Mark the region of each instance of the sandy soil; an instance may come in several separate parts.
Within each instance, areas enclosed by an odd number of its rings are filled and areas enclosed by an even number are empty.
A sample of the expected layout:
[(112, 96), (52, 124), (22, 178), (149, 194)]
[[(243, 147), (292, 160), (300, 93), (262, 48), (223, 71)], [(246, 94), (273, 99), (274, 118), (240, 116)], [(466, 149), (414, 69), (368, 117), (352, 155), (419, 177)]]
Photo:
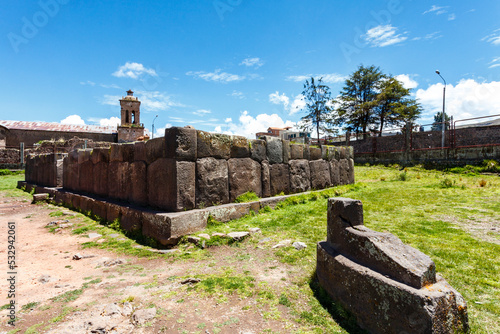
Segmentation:
[[(49, 217), (50, 213), (62, 209), (48, 205), (33, 205), (23, 199), (0, 197), (0, 240), (0, 256), (4, 264), (2, 277), (7, 277), (7, 222), (16, 222), (16, 248), (17, 278), (16, 287), (17, 321), (15, 327), (7, 325), (9, 309), (0, 310), (0, 333), (23, 333), (27, 330), (32, 333), (240, 333), (259, 333), (264, 331), (276, 333), (287, 333), (299, 327), (284, 305), (272, 306), (262, 305), (256, 296), (246, 297), (236, 294), (210, 296), (194, 292), (181, 283), (181, 277), (202, 273), (206, 274), (220, 272), (227, 264), (237, 268), (241, 263), (235, 263), (237, 257), (245, 257), (244, 267), (256, 280), (255, 284), (266, 284), (279, 295), (280, 289), (285, 289), (298, 270), (277, 261), (270, 250), (255, 248), (215, 247), (210, 249), (210, 261), (174, 260), (166, 255), (155, 260), (121, 255), (115, 252), (94, 248), (83, 249), (81, 244), (89, 240), (87, 235), (73, 235), (70, 227), (53, 234), (45, 226), (52, 221), (66, 219), (76, 225), (82, 217), (62, 208), (66, 215), (59, 217)], [(0, 287), (4, 305), (10, 301), (5, 297), (9, 285), (6, 279), (0, 279)], [(76, 291), (82, 293), (72, 298), (63, 299)], [(73, 260), (75, 254), (81, 255), (83, 259)], [(152, 307), (154, 318), (147, 315)], [(280, 315), (272, 317), (278, 310)]]

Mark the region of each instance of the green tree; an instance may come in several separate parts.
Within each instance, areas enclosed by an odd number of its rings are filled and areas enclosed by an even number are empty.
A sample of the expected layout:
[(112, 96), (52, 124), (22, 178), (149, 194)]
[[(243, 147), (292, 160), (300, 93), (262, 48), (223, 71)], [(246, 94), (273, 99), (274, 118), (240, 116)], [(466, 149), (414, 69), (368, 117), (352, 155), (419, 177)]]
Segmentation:
[(316, 81), (312, 76), (310, 80), (306, 80), (302, 94), (304, 97), (305, 106), (308, 113), (307, 115), (301, 118), (302, 123), (301, 128), (305, 130), (310, 130), (312, 126), (316, 127), (318, 143), (319, 145), (320, 131), (327, 133), (333, 131), (330, 125), (331, 125), (333, 106), (330, 89), (328, 86), (323, 84), (322, 78)]
[[(434, 116), (434, 120), (433, 124), (431, 128), (431, 131), (441, 131), (442, 129), (443, 116), (443, 112), (437, 112)], [(444, 112), (445, 117), (444, 118), (445, 126), (445, 130), (448, 130), (449, 128), (450, 121), (450, 117), (445, 113)]]
[(379, 67), (372, 66), (368, 67), (360, 65), (357, 70), (347, 79), (338, 99), (339, 105), (337, 123), (340, 125), (344, 125), (346, 130), (358, 133), (362, 132), (365, 136), (370, 126), (376, 122), (377, 118), (374, 111), (378, 104), (377, 97), (380, 91), (382, 80), (387, 77), (381, 71)]
[(374, 112), (376, 120), (375, 122), (378, 127), (380, 137), (384, 126), (388, 125), (397, 126), (401, 126), (408, 122), (413, 122), (420, 116), (422, 108), (415, 99), (409, 98), (410, 94), (410, 89), (405, 88), (402, 83), (393, 77), (389, 77), (386, 79), (380, 81), (379, 88), (379, 92), (376, 97)]

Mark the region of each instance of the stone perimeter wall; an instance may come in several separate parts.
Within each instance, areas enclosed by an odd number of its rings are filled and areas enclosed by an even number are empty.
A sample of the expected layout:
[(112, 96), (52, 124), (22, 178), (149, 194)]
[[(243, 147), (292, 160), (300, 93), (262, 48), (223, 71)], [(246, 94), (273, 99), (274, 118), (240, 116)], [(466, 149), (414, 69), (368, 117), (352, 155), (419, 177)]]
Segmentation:
[[(287, 194), (307, 191), (313, 189), (322, 189), (332, 186), (354, 183), (354, 172), (353, 151), (351, 147), (327, 147), (317, 148), (306, 145), (291, 145), (288, 141), (266, 136), (264, 140), (249, 140), (243, 137), (215, 134), (189, 128), (166, 128), (165, 137), (142, 142), (123, 144), (112, 144), (110, 149), (100, 148), (72, 151), (63, 161), (63, 186), (67, 190), (120, 200), (143, 206), (148, 206), (171, 212), (175, 212), (233, 202), (238, 196), (248, 191), (253, 191), (260, 197), (269, 197), (282, 193)], [(44, 164), (33, 162), (27, 164), (26, 182), (44, 186), (55, 186), (45, 183), (44, 177), (34, 177), (34, 175), (49, 173), (50, 168)], [(37, 157), (42, 162), (49, 158)]]
[(42, 186), (55, 187), (63, 187), (63, 160), (68, 154), (55, 153), (50, 154), (44, 154), (35, 156), (33, 155), (29, 155), (26, 160), (25, 176), (25, 180), (29, 183)]

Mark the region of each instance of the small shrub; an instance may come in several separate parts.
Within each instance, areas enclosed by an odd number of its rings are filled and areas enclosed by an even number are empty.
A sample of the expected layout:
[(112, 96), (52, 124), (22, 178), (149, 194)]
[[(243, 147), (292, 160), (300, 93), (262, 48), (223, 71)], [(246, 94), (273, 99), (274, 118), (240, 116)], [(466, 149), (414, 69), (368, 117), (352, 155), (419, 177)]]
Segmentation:
[(494, 160), (484, 160), (483, 162), (483, 166), (484, 166), (486, 171), (493, 172), (500, 171), (500, 167), (498, 162)]
[(245, 192), (245, 193), (237, 197), (235, 200), (236, 203), (242, 203), (255, 201), (259, 200), (259, 197), (254, 192), (250, 191), (249, 192)]
[(454, 184), (452, 180), (448, 178), (446, 178), (440, 182), (440, 186), (443, 188), (449, 188), (453, 187)]
[(483, 179), (482, 178), (479, 182), (480, 187), (485, 187), (487, 185), (487, 181)]
[(380, 180), (380, 181), (384, 181), (387, 179), (385, 177), (381, 177)]
[(417, 173), (416, 178), (420, 180), (421, 178), (420, 174), (418, 174)]
[(405, 171), (401, 173), (400, 172), (399, 179), (401, 181), (405, 181), (409, 180), (409, 177), (406, 171)]

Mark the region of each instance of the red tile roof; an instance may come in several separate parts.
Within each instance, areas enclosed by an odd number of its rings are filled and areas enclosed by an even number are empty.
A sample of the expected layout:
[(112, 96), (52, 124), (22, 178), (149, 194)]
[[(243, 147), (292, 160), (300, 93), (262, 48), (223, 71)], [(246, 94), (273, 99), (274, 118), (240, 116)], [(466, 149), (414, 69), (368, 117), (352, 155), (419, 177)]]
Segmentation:
[(106, 134), (110, 134), (117, 133), (117, 129), (115, 126), (109, 127), (105, 127), (93, 125), (72, 125), (56, 123), (40, 122), (16, 121), (8, 121), (0, 120), (0, 125), (8, 129), (27, 130), (40, 130), (45, 131), (68, 132), (98, 133)]

